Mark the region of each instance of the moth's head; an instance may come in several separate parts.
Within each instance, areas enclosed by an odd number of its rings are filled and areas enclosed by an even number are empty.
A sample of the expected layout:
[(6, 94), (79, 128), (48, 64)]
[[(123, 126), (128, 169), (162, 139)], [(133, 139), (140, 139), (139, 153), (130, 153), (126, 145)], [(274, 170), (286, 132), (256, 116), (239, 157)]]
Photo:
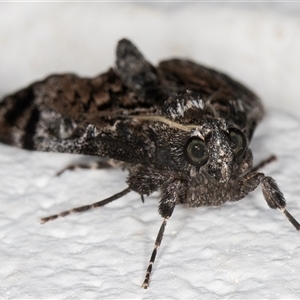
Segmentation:
[(233, 177), (241, 175), (251, 167), (251, 152), (248, 148), (248, 143), (244, 134), (238, 129), (234, 127), (228, 127), (225, 123), (213, 118), (207, 118), (202, 126), (196, 126), (195, 129), (190, 132), (183, 150), (184, 156), (187, 162), (190, 166), (190, 175), (197, 175), (198, 173), (207, 174), (218, 182), (223, 183), (228, 181)]
[(167, 107), (164, 114), (181, 126), (183, 133), (180, 134), (183, 141), (182, 151), (185, 162), (182, 166), (184, 165), (189, 172), (191, 176), (197, 176), (197, 174), (206, 175), (221, 183), (228, 182), (231, 178), (236, 178), (246, 173), (252, 167), (252, 155), (251, 151), (248, 147), (248, 141), (244, 133), (233, 124), (229, 124), (214, 111), (213, 108), (200, 99), (198, 93), (190, 93), (188, 92), (180, 97), (173, 99), (167, 103)]

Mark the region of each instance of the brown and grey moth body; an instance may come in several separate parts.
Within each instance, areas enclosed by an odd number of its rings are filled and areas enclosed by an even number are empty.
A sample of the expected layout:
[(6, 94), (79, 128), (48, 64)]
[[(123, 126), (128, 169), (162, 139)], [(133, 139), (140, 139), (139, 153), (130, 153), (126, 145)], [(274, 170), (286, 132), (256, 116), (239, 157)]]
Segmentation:
[(300, 225), (286, 210), (284, 197), (274, 180), (257, 171), (252, 165), (252, 152), (248, 147), (257, 124), (261, 121), (264, 111), (260, 99), (241, 84), (225, 75), (187, 60), (174, 59), (161, 62), (157, 67), (151, 65), (130, 41), (123, 39), (118, 43), (116, 67), (94, 78), (81, 78), (73, 74), (53, 75), (3, 99), (0, 105), (0, 142), (30, 150), (75, 153), (105, 157), (122, 163), (129, 171), (127, 189), (105, 200), (43, 219), (44, 222), (75, 212), (82, 211), (109, 203), (132, 191), (139, 193), (142, 197), (159, 190), (161, 197), (158, 210), (163, 219), (149, 264), (143, 286), (148, 287), (153, 263), (162, 239), (167, 220), (172, 214), (176, 204), (186, 204), (191, 207), (208, 206), (217, 206), (229, 201), (236, 201), (243, 198), (261, 183), (264, 196), (269, 206), (281, 210), (295, 227), (300, 232)]

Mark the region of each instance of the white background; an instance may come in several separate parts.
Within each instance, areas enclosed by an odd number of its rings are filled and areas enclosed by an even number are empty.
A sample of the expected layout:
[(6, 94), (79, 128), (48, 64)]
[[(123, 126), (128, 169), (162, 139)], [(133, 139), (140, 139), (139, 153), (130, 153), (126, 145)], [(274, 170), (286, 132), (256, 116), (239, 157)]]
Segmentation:
[[(219, 208), (188, 208), (178, 205), (167, 226), (165, 236), (156, 261), (150, 287), (147, 291), (140, 288), (161, 220), (157, 212), (159, 194), (152, 195), (142, 204), (138, 195), (133, 193), (103, 208), (40, 225), (39, 218), (107, 197), (125, 188), (126, 173), (120, 170), (67, 172), (56, 178), (55, 173), (66, 165), (84, 158), (77, 156), (31, 152), (0, 145), (0, 299), (33, 298), (126, 298), (151, 299), (156, 298), (247, 299), (268, 298), (283, 299), (300, 297), (300, 236), (281, 213), (268, 208), (259, 188), (242, 201), (224, 205)], [(289, 211), (300, 220), (300, 120), (300, 55), (300, 4), (294, 3), (95, 3), (0, 3), (0, 97), (8, 94), (52, 73), (74, 72), (83, 76), (92, 76), (105, 71), (114, 64), (114, 52), (117, 41), (124, 37), (130, 38), (153, 64), (175, 56), (191, 59), (221, 70), (242, 81), (260, 95), (269, 113), (256, 132), (252, 145), (256, 162), (275, 153), (279, 160), (264, 168), (264, 172), (276, 179), (287, 199)]]

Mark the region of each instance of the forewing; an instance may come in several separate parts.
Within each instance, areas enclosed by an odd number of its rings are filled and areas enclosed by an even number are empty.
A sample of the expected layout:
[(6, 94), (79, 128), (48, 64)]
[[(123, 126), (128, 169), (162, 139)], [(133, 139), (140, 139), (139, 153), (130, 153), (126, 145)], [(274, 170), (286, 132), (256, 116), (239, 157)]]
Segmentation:
[(37, 82), (14, 94), (4, 98), (0, 104), (0, 141), (7, 144), (31, 150), (75, 153), (94, 154), (93, 141), (93, 132), (96, 126), (98, 133), (112, 127), (120, 115), (136, 115), (150, 113), (156, 109), (154, 104), (149, 109), (149, 99), (134, 90), (129, 88), (122, 83), (120, 78), (112, 69), (110, 71), (92, 79), (79, 77), (73, 74), (53, 75), (42, 81)]
[(12, 95), (6, 97), (0, 104), (0, 141), (7, 144), (31, 150), (93, 154), (98, 154), (94, 140), (95, 134), (99, 135), (102, 131), (107, 133), (114, 128), (116, 122), (123, 116), (146, 115), (157, 113), (165, 98), (159, 96), (161, 92), (159, 86), (155, 68), (151, 66), (133, 44), (129, 41), (124, 39), (118, 43), (117, 50), (116, 68), (94, 78), (81, 78), (73, 74), (53, 75), (42, 81), (34, 83), (26, 88)]
[(243, 131), (250, 141), (256, 126), (263, 117), (263, 108), (260, 99), (243, 85), (224, 74), (187, 60), (172, 59), (160, 63), (157, 69), (160, 76), (160, 82), (164, 85), (166, 90), (168, 90), (170, 95), (174, 94), (183, 93), (188, 90), (197, 92), (206, 105), (212, 108), (221, 118), (226, 120), (228, 124), (232, 125)]

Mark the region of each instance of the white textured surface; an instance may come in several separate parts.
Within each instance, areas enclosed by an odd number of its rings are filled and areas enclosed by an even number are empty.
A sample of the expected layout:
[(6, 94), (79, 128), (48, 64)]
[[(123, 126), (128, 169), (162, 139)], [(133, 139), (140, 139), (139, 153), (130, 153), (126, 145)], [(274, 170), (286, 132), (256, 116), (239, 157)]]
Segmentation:
[[(228, 298), (238, 299), (277, 298), (300, 298), (300, 237), (282, 214), (267, 207), (259, 188), (242, 201), (224, 205), (219, 208), (188, 208), (178, 206), (168, 224), (163, 242), (156, 261), (150, 289), (140, 289), (146, 267), (161, 220), (157, 212), (158, 195), (150, 196), (143, 205), (138, 195), (130, 194), (122, 199), (103, 208), (40, 225), (39, 218), (67, 209), (102, 199), (124, 188), (126, 173), (119, 170), (68, 172), (57, 178), (53, 175), (64, 166), (82, 157), (45, 153), (33, 153), (0, 145), (0, 259), (0, 298), (14, 299), (19, 298), (203, 298), (207, 299)], [(227, 5), (191, 4), (186, 5), (122, 4), (0, 4), (0, 9), (0, 95), (4, 95), (50, 73), (71, 71), (86, 75), (93, 75), (103, 71), (113, 64), (115, 43), (123, 37), (131, 38), (152, 62), (172, 56), (188, 57), (223, 70), (245, 82), (261, 95), (268, 107), (273, 107), (256, 132), (252, 145), (256, 162), (274, 153), (279, 159), (265, 168), (264, 172), (277, 180), (288, 201), (288, 210), (300, 220), (300, 180), (299, 101), (300, 87), (298, 83), (300, 74), (299, 39), (300, 29), (296, 6)]]

